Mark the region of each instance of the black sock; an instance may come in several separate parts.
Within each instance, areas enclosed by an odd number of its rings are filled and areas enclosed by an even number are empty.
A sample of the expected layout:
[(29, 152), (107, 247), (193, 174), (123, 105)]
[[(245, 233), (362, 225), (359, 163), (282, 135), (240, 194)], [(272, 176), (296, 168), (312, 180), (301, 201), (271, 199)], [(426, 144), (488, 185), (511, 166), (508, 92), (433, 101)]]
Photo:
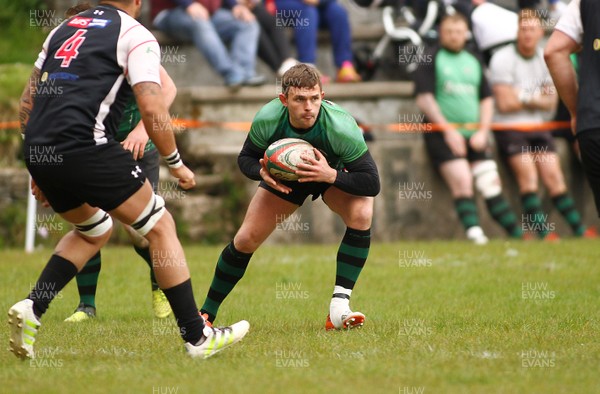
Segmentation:
[(180, 329), (180, 333), (184, 341), (196, 344), (202, 337), (203, 333), (204, 323), (198, 312), (197, 306), (195, 302), (190, 278), (184, 282), (168, 289), (162, 289), (170, 304), (178, 325)]
[(157, 283), (154, 271), (153, 272), (153, 267), (152, 260), (150, 255), (150, 251), (149, 247), (143, 248), (137, 247), (139, 246), (134, 246), (134, 249), (138, 255), (144, 259), (148, 265), (150, 269), (150, 277), (152, 290), (154, 291), (159, 289), (158, 283)]
[(72, 262), (57, 255), (53, 254), (42, 272), (34, 287), (31, 291), (27, 298), (33, 301), (33, 310), (38, 319), (46, 312), (52, 299), (60, 292), (77, 273), (77, 268)]
[(242, 278), (249, 263), (252, 253), (247, 253), (239, 252), (234, 246), (233, 241), (226, 246), (219, 257), (209, 292), (201, 309), (201, 313), (207, 313), (209, 322), (214, 322), (219, 308), (221, 304), (227, 296), (233, 289), (240, 279)]

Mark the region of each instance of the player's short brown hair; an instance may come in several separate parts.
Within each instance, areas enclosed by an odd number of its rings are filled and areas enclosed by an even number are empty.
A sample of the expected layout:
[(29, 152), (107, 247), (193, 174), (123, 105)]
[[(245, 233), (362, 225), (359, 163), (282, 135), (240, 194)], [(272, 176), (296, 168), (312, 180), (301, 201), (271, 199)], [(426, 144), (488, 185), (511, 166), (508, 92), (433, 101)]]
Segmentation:
[(283, 74), (281, 83), (282, 87), (282, 93), (287, 96), (288, 91), (290, 87), (305, 88), (312, 88), (317, 84), (322, 91), (321, 76), (318, 70), (314, 67), (304, 63), (300, 63), (292, 67)]
[(80, 2), (77, 4), (71, 7), (66, 11), (65, 12), (65, 16), (66, 18), (70, 18), (75, 15), (82, 12), (92, 8), (92, 6), (89, 2), (85, 1), (86, 2)]

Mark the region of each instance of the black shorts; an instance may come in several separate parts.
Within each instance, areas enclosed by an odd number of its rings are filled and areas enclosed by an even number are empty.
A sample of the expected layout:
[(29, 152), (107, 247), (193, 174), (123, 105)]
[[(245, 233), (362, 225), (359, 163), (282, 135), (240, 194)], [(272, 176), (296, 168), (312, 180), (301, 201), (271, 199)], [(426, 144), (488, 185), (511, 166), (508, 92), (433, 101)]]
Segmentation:
[(532, 153), (555, 152), (556, 149), (554, 140), (550, 132), (528, 132), (506, 131), (500, 131), (494, 133), (499, 152), (502, 157), (507, 158), (515, 155), (529, 152)]
[[(428, 154), (435, 167), (439, 167), (443, 163), (448, 161), (463, 158), (453, 154), (444, 139), (443, 133), (439, 132), (432, 133), (428, 133), (424, 134), (425, 143)], [(467, 155), (466, 159), (470, 162), (492, 159), (491, 149), (487, 148), (483, 151), (476, 151), (472, 149), (468, 143), (469, 139), (470, 138), (464, 137), (467, 142)]]
[(146, 177), (151, 184), (154, 191), (156, 192), (158, 188), (159, 177), (160, 161), (160, 157), (159, 153), (157, 149), (153, 149), (144, 153), (143, 157), (137, 161)]
[(566, 140), (567, 142), (571, 143), (575, 142), (576, 138), (571, 129), (553, 129), (551, 133), (553, 138), (562, 138)]
[(328, 188), (332, 186), (331, 184), (318, 182), (305, 182), (307, 183), (281, 181), (281, 182), (293, 190), (288, 194), (282, 193), (273, 188), (263, 181), (261, 181), (259, 186), (274, 194), (284, 200), (300, 206), (302, 206), (306, 198), (310, 195), (312, 195), (312, 201), (316, 200), (320, 196), (324, 194)]
[(125, 150), (118, 142), (111, 141), (106, 144), (89, 148), (70, 154), (56, 154), (46, 147), (25, 147), (25, 159), (28, 170), (38, 186), (42, 191), (55, 212), (62, 213), (78, 207), (86, 203), (92, 206), (108, 211), (115, 209), (141, 188), (146, 180), (146, 176), (138, 163), (133, 158), (131, 152)]
[(581, 154), (581, 158), (585, 173), (587, 177), (594, 196), (595, 205), (600, 218), (600, 129), (594, 129), (578, 133), (576, 137), (578, 141)]

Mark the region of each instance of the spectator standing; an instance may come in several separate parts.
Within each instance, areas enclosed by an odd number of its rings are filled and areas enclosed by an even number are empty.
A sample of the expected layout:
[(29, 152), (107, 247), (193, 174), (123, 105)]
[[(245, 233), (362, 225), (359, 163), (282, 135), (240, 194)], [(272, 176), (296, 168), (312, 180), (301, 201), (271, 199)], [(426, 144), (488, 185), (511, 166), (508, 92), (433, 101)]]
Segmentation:
[[(482, 63), (476, 56), (465, 49), (467, 39), (468, 25), (467, 20), (459, 13), (444, 17), (440, 26), (440, 47), (433, 51), (431, 64), (421, 64), (415, 74), (416, 103), (428, 120), (441, 128), (441, 132), (428, 133), (424, 135), (426, 148), (431, 159), (448, 186), (455, 202), (456, 211), (465, 230), (467, 238), (477, 244), (485, 244), (488, 240), (480, 226), (474, 195), (473, 185), (482, 194), (491, 215), (506, 231), (511, 237), (520, 238), (522, 233), (515, 216), (502, 194), (502, 189), (496, 163), (492, 160), (489, 138), (493, 109), (493, 102), (489, 85), (485, 76)], [(476, 131), (462, 126), (467, 123), (479, 125)]]
[[(491, 59), (490, 71), (497, 111), (494, 122), (510, 125), (543, 123), (545, 112), (555, 110), (557, 102), (557, 96), (544, 60), (542, 50), (538, 45), (544, 34), (541, 20), (535, 10), (521, 10), (519, 16), (517, 42), (498, 51)], [(500, 154), (505, 158), (516, 179), (521, 197), (524, 219), (539, 237), (556, 237), (551, 226), (546, 225), (546, 217), (543, 213), (538, 193), (539, 175), (555, 206), (569, 224), (576, 236), (590, 236), (581, 221), (581, 217), (567, 189), (553, 137), (549, 131), (531, 132), (520, 132), (515, 130), (494, 133)]]

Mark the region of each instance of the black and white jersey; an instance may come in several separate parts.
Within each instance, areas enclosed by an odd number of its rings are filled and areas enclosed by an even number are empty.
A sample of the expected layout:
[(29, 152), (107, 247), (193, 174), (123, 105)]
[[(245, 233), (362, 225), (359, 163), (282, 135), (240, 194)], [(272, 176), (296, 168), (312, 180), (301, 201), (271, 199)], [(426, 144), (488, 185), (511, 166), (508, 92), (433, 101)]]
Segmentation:
[(63, 22), (48, 35), (35, 65), (41, 71), (39, 81), (32, 82), (33, 109), (25, 133), (25, 144), (29, 146), (37, 145), (52, 146), (55, 152), (68, 153), (97, 145), (102, 145), (113, 139), (125, 104), (132, 94), (131, 87), (140, 82), (154, 82), (159, 84), (160, 48), (154, 36), (132, 17), (112, 6), (102, 5), (83, 12)]
[(581, 44), (583, 48), (581, 54), (579, 65), (579, 78), (581, 82), (579, 86), (577, 117), (577, 132), (593, 129), (598, 129), (600, 126), (600, 22), (598, 18), (600, 11), (600, 5), (597, 0), (592, 1), (588, 0), (582, 0), (580, 5), (581, 9), (580, 13), (581, 17), (583, 34)]
[(582, 50), (578, 70), (580, 83), (579, 85), (577, 111), (577, 133), (593, 129), (598, 129), (600, 125), (600, 21), (597, 17), (600, 13), (600, 3), (596, 0), (573, 0), (570, 4), (557, 24), (556, 29), (561, 31), (582, 46)]

